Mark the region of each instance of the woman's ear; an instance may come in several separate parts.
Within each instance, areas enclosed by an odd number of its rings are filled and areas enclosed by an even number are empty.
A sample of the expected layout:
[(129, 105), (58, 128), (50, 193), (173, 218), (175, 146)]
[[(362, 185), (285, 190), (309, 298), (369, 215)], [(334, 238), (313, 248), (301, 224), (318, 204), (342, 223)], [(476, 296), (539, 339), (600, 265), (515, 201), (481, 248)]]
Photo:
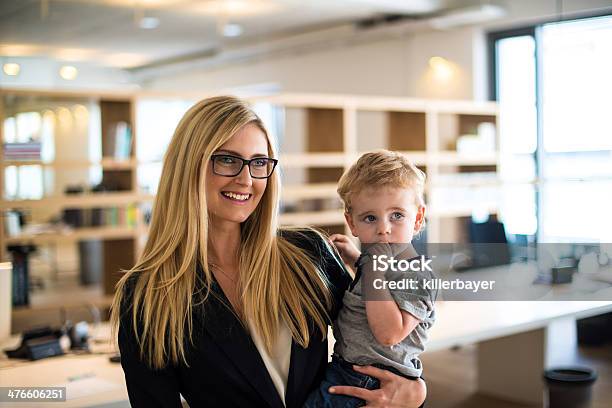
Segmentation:
[(353, 218), (351, 213), (345, 211), (344, 214), (345, 219), (350, 229), (352, 234), (354, 237), (358, 237), (358, 235), (356, 235), (355, 227)]

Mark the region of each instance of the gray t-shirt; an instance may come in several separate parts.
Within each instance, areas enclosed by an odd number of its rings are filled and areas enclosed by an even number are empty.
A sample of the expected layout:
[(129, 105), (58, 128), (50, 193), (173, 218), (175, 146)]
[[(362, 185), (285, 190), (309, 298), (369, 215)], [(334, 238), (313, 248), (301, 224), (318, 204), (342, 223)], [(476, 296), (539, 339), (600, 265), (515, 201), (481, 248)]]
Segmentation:
[(407, 376), (419, 377), (422, 372), (422, 366), (418, 356), (424, 349), (424, 345), (427, 339), (427, 331), (432, 325), (435, 319), (434, 301), (437, 293), (420, 290), (416, 291), (406, 290), (389, 290), (391, 295), (401, 309), (414, 315), (420, 322), (410, 334), (399, 343), (393, 346), (384, 346), (378, 343), (369, 327), (366, 312), (366, 304), (362, 296), (362, 278), (359, 270), (353, 287), (345, 292), (343, 299), (343, 305), (333, 327), (333, 332), (336, 339), (334, 352), (347, 361), (361, 365), (381, 364), (392, 367)]

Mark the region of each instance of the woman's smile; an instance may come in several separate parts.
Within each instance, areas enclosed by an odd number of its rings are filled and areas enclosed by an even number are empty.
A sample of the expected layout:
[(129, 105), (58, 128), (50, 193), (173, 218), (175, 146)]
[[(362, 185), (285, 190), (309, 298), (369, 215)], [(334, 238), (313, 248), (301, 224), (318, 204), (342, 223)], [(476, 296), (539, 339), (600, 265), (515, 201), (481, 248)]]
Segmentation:
[(246, 204), (247, 201), (251, 199), (252, 195), (252, 194), (248, 193), (244, 193), (231, 191), (222, 191), (221, 194), (224, 198), (237, 205), (242, 205)]

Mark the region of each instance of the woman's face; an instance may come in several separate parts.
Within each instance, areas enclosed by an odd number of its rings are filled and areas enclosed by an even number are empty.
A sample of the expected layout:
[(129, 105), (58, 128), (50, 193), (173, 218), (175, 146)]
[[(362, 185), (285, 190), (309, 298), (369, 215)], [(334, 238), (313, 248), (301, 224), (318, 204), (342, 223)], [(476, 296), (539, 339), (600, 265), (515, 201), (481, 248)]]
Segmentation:
[[(230, 177), (218, 175), (213, 172), (213, 160), (207, 164), (206, 187), (206, 195), (208, 212), (213, 222), (225, 221), (236, 223), (243, 223), (256, 208), (265, 190), (267, 183), (267, 179), (257, 179), (250, 177), (249, 166), (245, 165), (237, 176)], [(267, 138), (260, 128), (254, 124), (247, 124), (216, 151), (214, 155), (224, 154), (249, 159), (269, 156)]]

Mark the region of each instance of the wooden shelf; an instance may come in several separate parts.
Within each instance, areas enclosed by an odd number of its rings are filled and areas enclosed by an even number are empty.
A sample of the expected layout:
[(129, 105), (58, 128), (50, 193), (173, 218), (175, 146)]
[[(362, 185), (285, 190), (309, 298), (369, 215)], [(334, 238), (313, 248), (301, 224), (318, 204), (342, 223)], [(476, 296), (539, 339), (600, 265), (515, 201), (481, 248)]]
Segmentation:
[[(428, 208), (427, 217), (466, 217), (471, 216), (476, 208), (473, 206), (461, 207), (463, 206), (450, 207), (442, 208), (444, 207), (429, 206)], [(498, 211), (498, 207), (495, 205), (484, 205), (483, 207), (478, 206), (478, 210), (485, 210), (492, 214), (496, 214)]]
[(344, 220), (343, 210), (325, 210), (327, 211), (306, 212), (286, 213), (280, 215), (280, 223), (283, 225), (314, 225), (321, 226), (343, 224)]
[(8, 245), (21, 245), (32, 244), (36, 245), (63, 242), (71, 242), (89, 239), (99, 239), (103, 240), (110, 239), (136, 238), (138, 232), (132, 227), (103, 226), (98, 227), (77, 228), (73, 229), (67, 228), (61, 231), (35, 234), (20, 234), (16, 236), (5, 237), (5, 243)]
[(349, 108), (367, 111), (383, 111), (416, 112), (434, 111), (441, 113), (453, 113), (471, 115), (488, 115), (497, 116), (498, 108), (496, 103), (486, 101), (482, 102), (474, 101), (427, 99), (400, 97), (376, 96), (361, 96), (346, 94), (327, 94), (293, 93), (255, 97), (251, 98), (251, 102), (257, 102), (269, 103), (287, 108), (302, 108), (306, 107), (332, 109), (344, 109)]
[(440, 113), (448, 113), (462, 115), (474, 115), (493, 116), (497, 116), (499, 113), (498, 105), (494, 102), (483, 101), (437, 100), (429, 103), (428, 107), (435, 110)]
[(283, 200), (311, 199), (324, 198), (337, 198), (337, 183), (319, 183), (317, 184), (313, 184), (293, 186), (284, 186), (282, 189), (282, 196)]
[(280, 165), (284, 168), (309, 168), (319, 167), (323, 168), (330, 167), (332, 168), (337, 167), (344, 167), (348, 157), (342, 152), (332, 152), (326, 153), (310, 153), (284, 154), (280, 156)]
[(13, 208), (42, 208), (46, 207), (63, 208), (77, 207), (80, 208), (91, 208), (109, 206), (117, 206), (126, 205), (138, 202), (145, 196), (130, 192), (109, 192), (107, 193), (96, 193), (77, 195), (69, 195), (45, 198), (37, 200), (5, 200), (0, 203), (0, 208), (4, 209)]
[(438, 164), (443, 165), (459, 165), (488, 166), (497, 165), (499, 160), (497, 152), (469, 153), (460, 153), (453, 151), (442, 151), (437, 153), (432, 154), (432, 160)]
[(108, 158), (105, 158), (100, 161), (61, 161), (45, 162), (41, 160), (36, 160), (2, 161), (2, 167), (19, 166), (27, 166), (38, 165), (48, 168), (59, 169), (57, 170), (80, 168), (99, 166), (106, 170), (122, 170), (135, 168), (136, 164), (136, 160), (116, 160)]

